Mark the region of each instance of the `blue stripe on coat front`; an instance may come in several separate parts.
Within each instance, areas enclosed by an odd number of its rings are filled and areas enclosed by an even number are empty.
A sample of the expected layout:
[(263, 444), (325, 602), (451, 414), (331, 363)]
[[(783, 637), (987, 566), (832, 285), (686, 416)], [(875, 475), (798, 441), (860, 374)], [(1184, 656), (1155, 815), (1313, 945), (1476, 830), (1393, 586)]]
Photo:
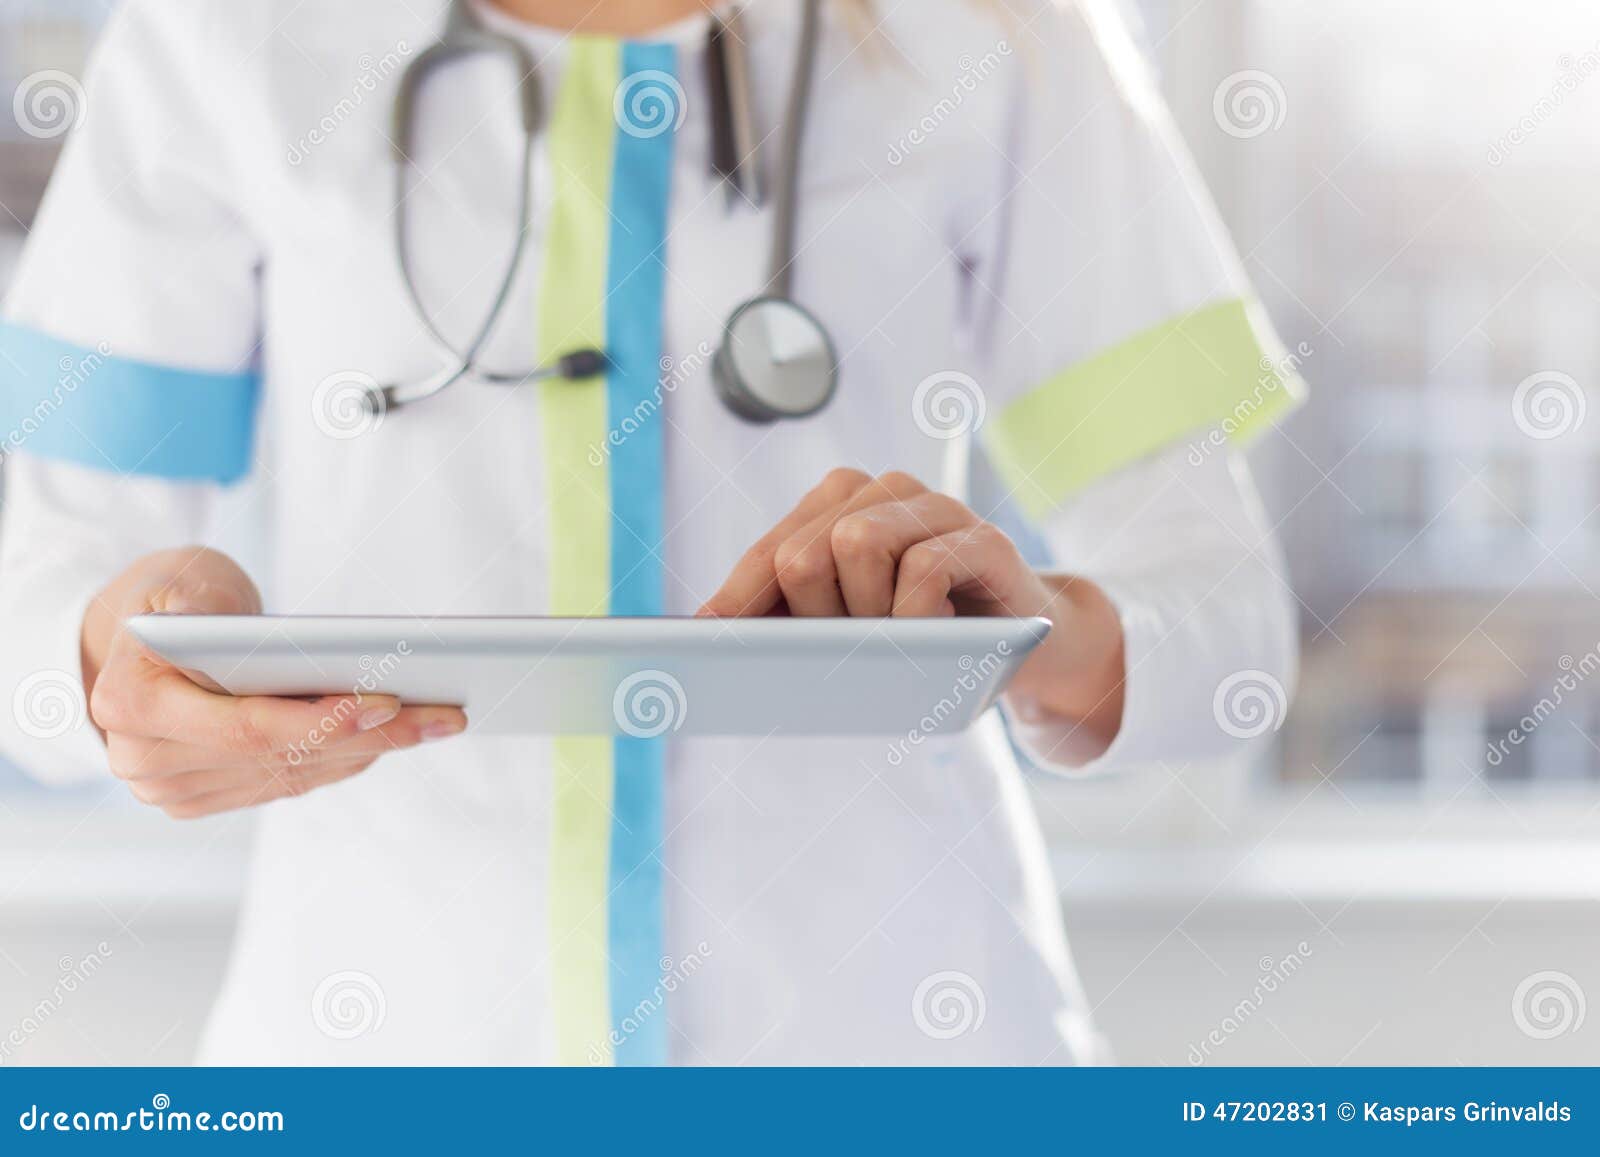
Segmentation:
[[(609, 427), (617, 434), (610, 455), (612, 592), (609, 612), (620, 616), (661, 615), (663, 608), (663, 424), (660, 376), (667, 214), (672, 168), (675, 105), (669, 103), (667, 125), (634, 126), (620, 107), (612, 182), (613, 218), (608, 257), (606, 346), (613, 366), (608, 376)], [(663, 838), (664, 739), (628, 737), (615, 739), (613, 818), (610, 855), (609, 951), (612, 959), (609, 989), (617, 1065), (663, 1065), (667, 1059), (667, 1021), (662, 984), (664, 963), (661, 842)], [(624, 45), (621, 92), (638, 83), (659, 83), (668, 96), (679, 91), (664, 79), (673, 77), (676, 53), (670, 45)]]

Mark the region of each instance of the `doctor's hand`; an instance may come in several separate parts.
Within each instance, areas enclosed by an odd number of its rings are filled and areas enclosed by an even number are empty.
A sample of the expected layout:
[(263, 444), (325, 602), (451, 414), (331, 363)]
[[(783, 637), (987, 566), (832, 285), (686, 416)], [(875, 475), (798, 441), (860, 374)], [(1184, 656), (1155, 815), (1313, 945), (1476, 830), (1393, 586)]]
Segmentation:
[(452, 707), (404, 707), (392, 696), (354, 693), (307, 700), (266, 697), (233, 697), (200, 687), (177, 668), (150, 653), (122, 624), (128, 618), (142, 613), (258, 614), (262, 604), (253, 582), (229, 557), (211, 550), (188, 548), (155, 553), (140, 559), (102, 591), (85, 615), (82, 637), (83, 671), (92, 720), (104, 735), (111, 769), (141, 802), (160, 808), (174, 818), (196, 818), (298, 795), (357, 774), (387, 752), (460, 733), (467, 723), (462, 710)]
[(1008, 536), (954, 498), (934, 492), (909, 475), (893, 472), (875, 478), (857, 470), (837, 469), (803, 497), (795, 509), (747, 551), (722, 586), (699, 610), (703, 616), (736, 617), (773, 615), (855, 617), (1042, 616), (1052, 619), (1055, 627), (1023, 665), (1007, 690), (1007, 697), (1027, 716), (1052, 716), (1076, 724), (1078, 748), (1087, 759), (1107, 747), (1121, 726), (1124, 666), (1123, 632), (1116, 609), (1104, 592), (1086, 579), (1035, 572)]

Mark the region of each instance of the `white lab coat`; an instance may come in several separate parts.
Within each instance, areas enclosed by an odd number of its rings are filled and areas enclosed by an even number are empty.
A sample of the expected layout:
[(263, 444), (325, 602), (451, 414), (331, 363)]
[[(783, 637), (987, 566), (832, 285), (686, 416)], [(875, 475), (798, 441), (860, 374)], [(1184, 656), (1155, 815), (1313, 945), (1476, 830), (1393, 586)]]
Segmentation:
[[(680, 377), (665, 401), (663, 609), (688, 614), (717, 586), (740, 554), (832, 466), (906, 470), (933, 484), (947, 476), (952, 442), (927, 435), (912, 411), (918, 383), (952, 369), (980, 384), (988, 417), (977, 442), (1064, 569), (1104, 586), (1122, 614), (1129, 672), (1124, 723), (1112, 750), (1086, 769), (1072, 766), (1059, 722), (1011, 720), (1013, 737), (1060, 774), (1218, 755), (1240, 746), (1213, 715), (1217, 686), (1248, 670), (1292, 687), (1293, 613), (1275, 544), (1238, 451), (1208, 433), (1240, 424), (1236, 406), (1175, 430), (1151, 404), (1122, 436), (1064, 398), (1054, 465), (1027, 459), (1053, 381), (1143, 333), (1181, 342), (1184, 316), (1249, 294), (1160, 109), (1104, 19), (1033, 2), (1009, 25), (972, 6), (944, 2), (895, 10), (868, 51), (829, 16), (806, 146), (795, 295), (827, 324), (844, 361), (838, 400), (817, 419), (768, 427), (742, 423), (713, 396), (705, 358), (730, 310), (761, 285), (769, 214), (727, 202), (708, 174), (699, 27), (668, 30), (687, 113), (674, 131), (660, 349)], [(8, 693), (38, 671), (78, 672), (78, 627), (93, 593), (141, 553), (200, 540), (239, 550), (277, 613), (549, 614), (553, 495), (542, 461), (551, 419), (537, 389), (463, 384), (354, 438), (328, 436), (312, 396), (332, 374), (419, 377), (438, 365), (404, 298), (391, 243), (387, 104), (402, 63), (430, 41), (439, 5), (125, 0), (95, 57), (86, 119), (72, 136), (6, 306), (10, 419), (50, 385), (33, 339), (144, 367), (171, 368), (257, 391), (246, 478), (177, 477), (184, 421), (142, 459), (96, 449), (123, 419), (118, 394), (88, 383), (10, 448), (0, 563), (0, 685)], [(1066, 1063), (1100, 1056), (1087, 1002), (1074, 976), (1041, 838), (999, 716), (979, 726), (890, 762), (881, 739), (682, 738), (668, 746), (663, 827), (664, 972), (694, 961), (663, 1003), (675, 1063)], [(551, 964), (551, 741), (468, 736), (388, 757), (353, 781), (210, 824), (255, 824), (254, 866), (226, 981), (205, 1037), (203, 1060), (256, 1063), (537, 1063), (568, 1060), (551, 1025), (565, 994)], [(515, 104), (506, 70), (479, 62), (435, 82), (423, 103), (410, 219), (418, 280), (445, 333), (460, 342), (483, 317), (514, 225)], [(541, 139), (527, 267), (484, 360), (498, 369), (534, 361), (550, 206), (565, 177)], [(49, 783), (107, 776), (92, 726), (44, 738), (5, 717), (8, 754)], [(760, 118), (769, 126), (786, 93), (796, 4), (769, 0), (748, 19)], [(524, 27), (548, 94), (563, 92), (571, 43)], [(1113, 367), (1138, 388), (1184, 394), (1187, 363), (1168, 346), (1155, 360), (1183, 371), (1146, 382), (1137, 354)], [(329, 1005), (349, 983), (384, 1010), (348, 1032)], [(1249, 336), (1271, 362), (1272, 338), (1254, 314)]]

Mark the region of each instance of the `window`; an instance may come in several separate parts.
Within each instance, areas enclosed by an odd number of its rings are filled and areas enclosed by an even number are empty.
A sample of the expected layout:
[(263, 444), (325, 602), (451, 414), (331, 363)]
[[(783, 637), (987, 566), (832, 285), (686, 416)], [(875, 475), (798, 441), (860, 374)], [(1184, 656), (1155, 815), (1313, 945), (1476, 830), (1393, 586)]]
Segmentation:
[[(1276, 746), (1252, 771), (1165, 768), (1119, 784), (1051, 784), (1040, 789), (1047, 825), (1060, 836), (1241, 838), (1247, 831), (1362, 836), (1393, 822), (1408, 834), (1472, 831), (1510, 839), (1547, 829), (1569, 834), (1600, 798), (1600, 678), (1593, 678), (1600, 632), (1600, 416), (1593, 387), (1600, 378), (1600, 239), (1590, 197), (1600, 164), (1600, 19), (1576, 5), (1460, 6), (1436, 0), (1297, 5), (1238, 0), (1196, 6), (1176, 0), (1143, 0), (1143, 32), (1175, 114), (1240, 250), (1248, 273), (1290, 349), (1305, 342), (1312, 403), (1254, 455), (1259, 479), (1282, 534), (1303, 616), (1301, 689)], [(1214, 101), (1229, 79), (1248, 71), (1283, 124), (1251, 135), (1223, 132)]]

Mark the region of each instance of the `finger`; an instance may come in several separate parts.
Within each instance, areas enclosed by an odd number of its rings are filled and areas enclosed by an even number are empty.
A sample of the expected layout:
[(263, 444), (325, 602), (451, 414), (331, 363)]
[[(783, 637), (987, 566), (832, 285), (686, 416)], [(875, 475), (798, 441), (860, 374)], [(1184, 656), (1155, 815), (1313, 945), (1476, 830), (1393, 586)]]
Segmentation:
[(917, 543), (905, 551), (899, 563), (892, 614), (896, 617), (937, 617), (955, 614), (953, 595), (965, 588), (976, 587), (986, 591), (1005, 587), (1009, 571), (1017, 565), (1016, 548), (1004, 534), (989, 524), (981, 523), (975, 527), (954, 531)]
[(259, 756), (286, 749), (315, 735), (328, 739), (348, 736), (381, 724), (400, 707), (394, 696), (350, 694), (303, 700), (258, 696), (234, 697), (201, 688), (176, 669), (141, 650), (118, 647), (111, 662), (95, 682), (89, 707), (95, 723), (106, 732), (178, 740), (236, 754)]
[(305, 773), (283, 768), (271, 773), (263, 772), (254, 782), (164, 805), (161, 809), (170, 817), (176, 819), (195, 819), (260, 805), (292, 796), (298, 796), (349, 778), (365, 770), (372, 761), (343, 764), (330, 763)]
[(831, 550), (837, 569), (839, 586), (850, 615), (861, 617), (883, 617), (892, 614), (899, 561), (904, 552), (916, 543), (980, 523), (978, 516), (958, 500), (939, 493), (924, 492), (907, 500), (870, 506), (845, 515), (836, 521), (830, 533)]
[(340, 758), (329, 757), (318, 760), (315, 764), (261, 763), (249, 767), (235, 766), (194, 770), (158, 778), (135, 779), (128, 781), (128, 790), (140, 803), (163, 807), (236, 790), (257, 789), (276, 780), (310, 782), (312, 776), (335, 770), (368, 766), (382, 756), (369, 751)]
[(873, 480), (840, 505), (821, 514), (779, 547), (776, 557), (778, 582), (790, 612), (802, 616), (843, 616), (851, 613), (843, 593), (838, 561), (834, 554), (832, 537), (834, 529), (841, 519), (872, 507), (928, 493), (919, 481), (907, 474), (892, 472)]
[(362, 769), (386, 754), (459, 733), (464, 728), (465, 718), (459, 709), (446, 707), (407, 708), (394, 721), (375, 731), (337, 745), (291, 752), (272, 761), (260, 760), (223, 766), (208, 766), (202, 761), (217, 754), (193, 748), (193, 757), (201, 761), (195, 769), (159, 777), (132, 778), (129, 783), (131, 793), (142, 802), (161, 806), (259, 785), (264, 781), (282, 780), (284, 784), (325, 782), (324, 769), (337, 773), (356, 765)]
[(460, 733), (466, 726), (466, 716), (460, 708), (445, 706), (416, 706), (399, 709), (391, 720), (349, 737), (311, 735), (285, 749), (264, 754), (232, 752), (175, 739), (162, 739), (113, 733), (106, 738), (112, 773), (129, 782), (153, 781), (205, 770), (251, 770), (280, 763), (310, 764), (374, 756)]
[(775, 573), (779, 589), (790, 615), (805, 617), (839, 617), (848, 614), (838, 583), (838, 576), (830, 544), (829, 529), (835, 513), (829, 512), (780, 545), (775, 556)]
[(807, 493), (792, 511), (743, 555), (721, 587), (702, 606), (698, 614), (717, 617), (753, 617), (771, 613), (778, 605), (782, 596), (776, 573), (776, 551), (781, 544), (824, 512), (837, 507), (873, 480), (860, 470), (836, 469), (828, 474), (819, 485)]

